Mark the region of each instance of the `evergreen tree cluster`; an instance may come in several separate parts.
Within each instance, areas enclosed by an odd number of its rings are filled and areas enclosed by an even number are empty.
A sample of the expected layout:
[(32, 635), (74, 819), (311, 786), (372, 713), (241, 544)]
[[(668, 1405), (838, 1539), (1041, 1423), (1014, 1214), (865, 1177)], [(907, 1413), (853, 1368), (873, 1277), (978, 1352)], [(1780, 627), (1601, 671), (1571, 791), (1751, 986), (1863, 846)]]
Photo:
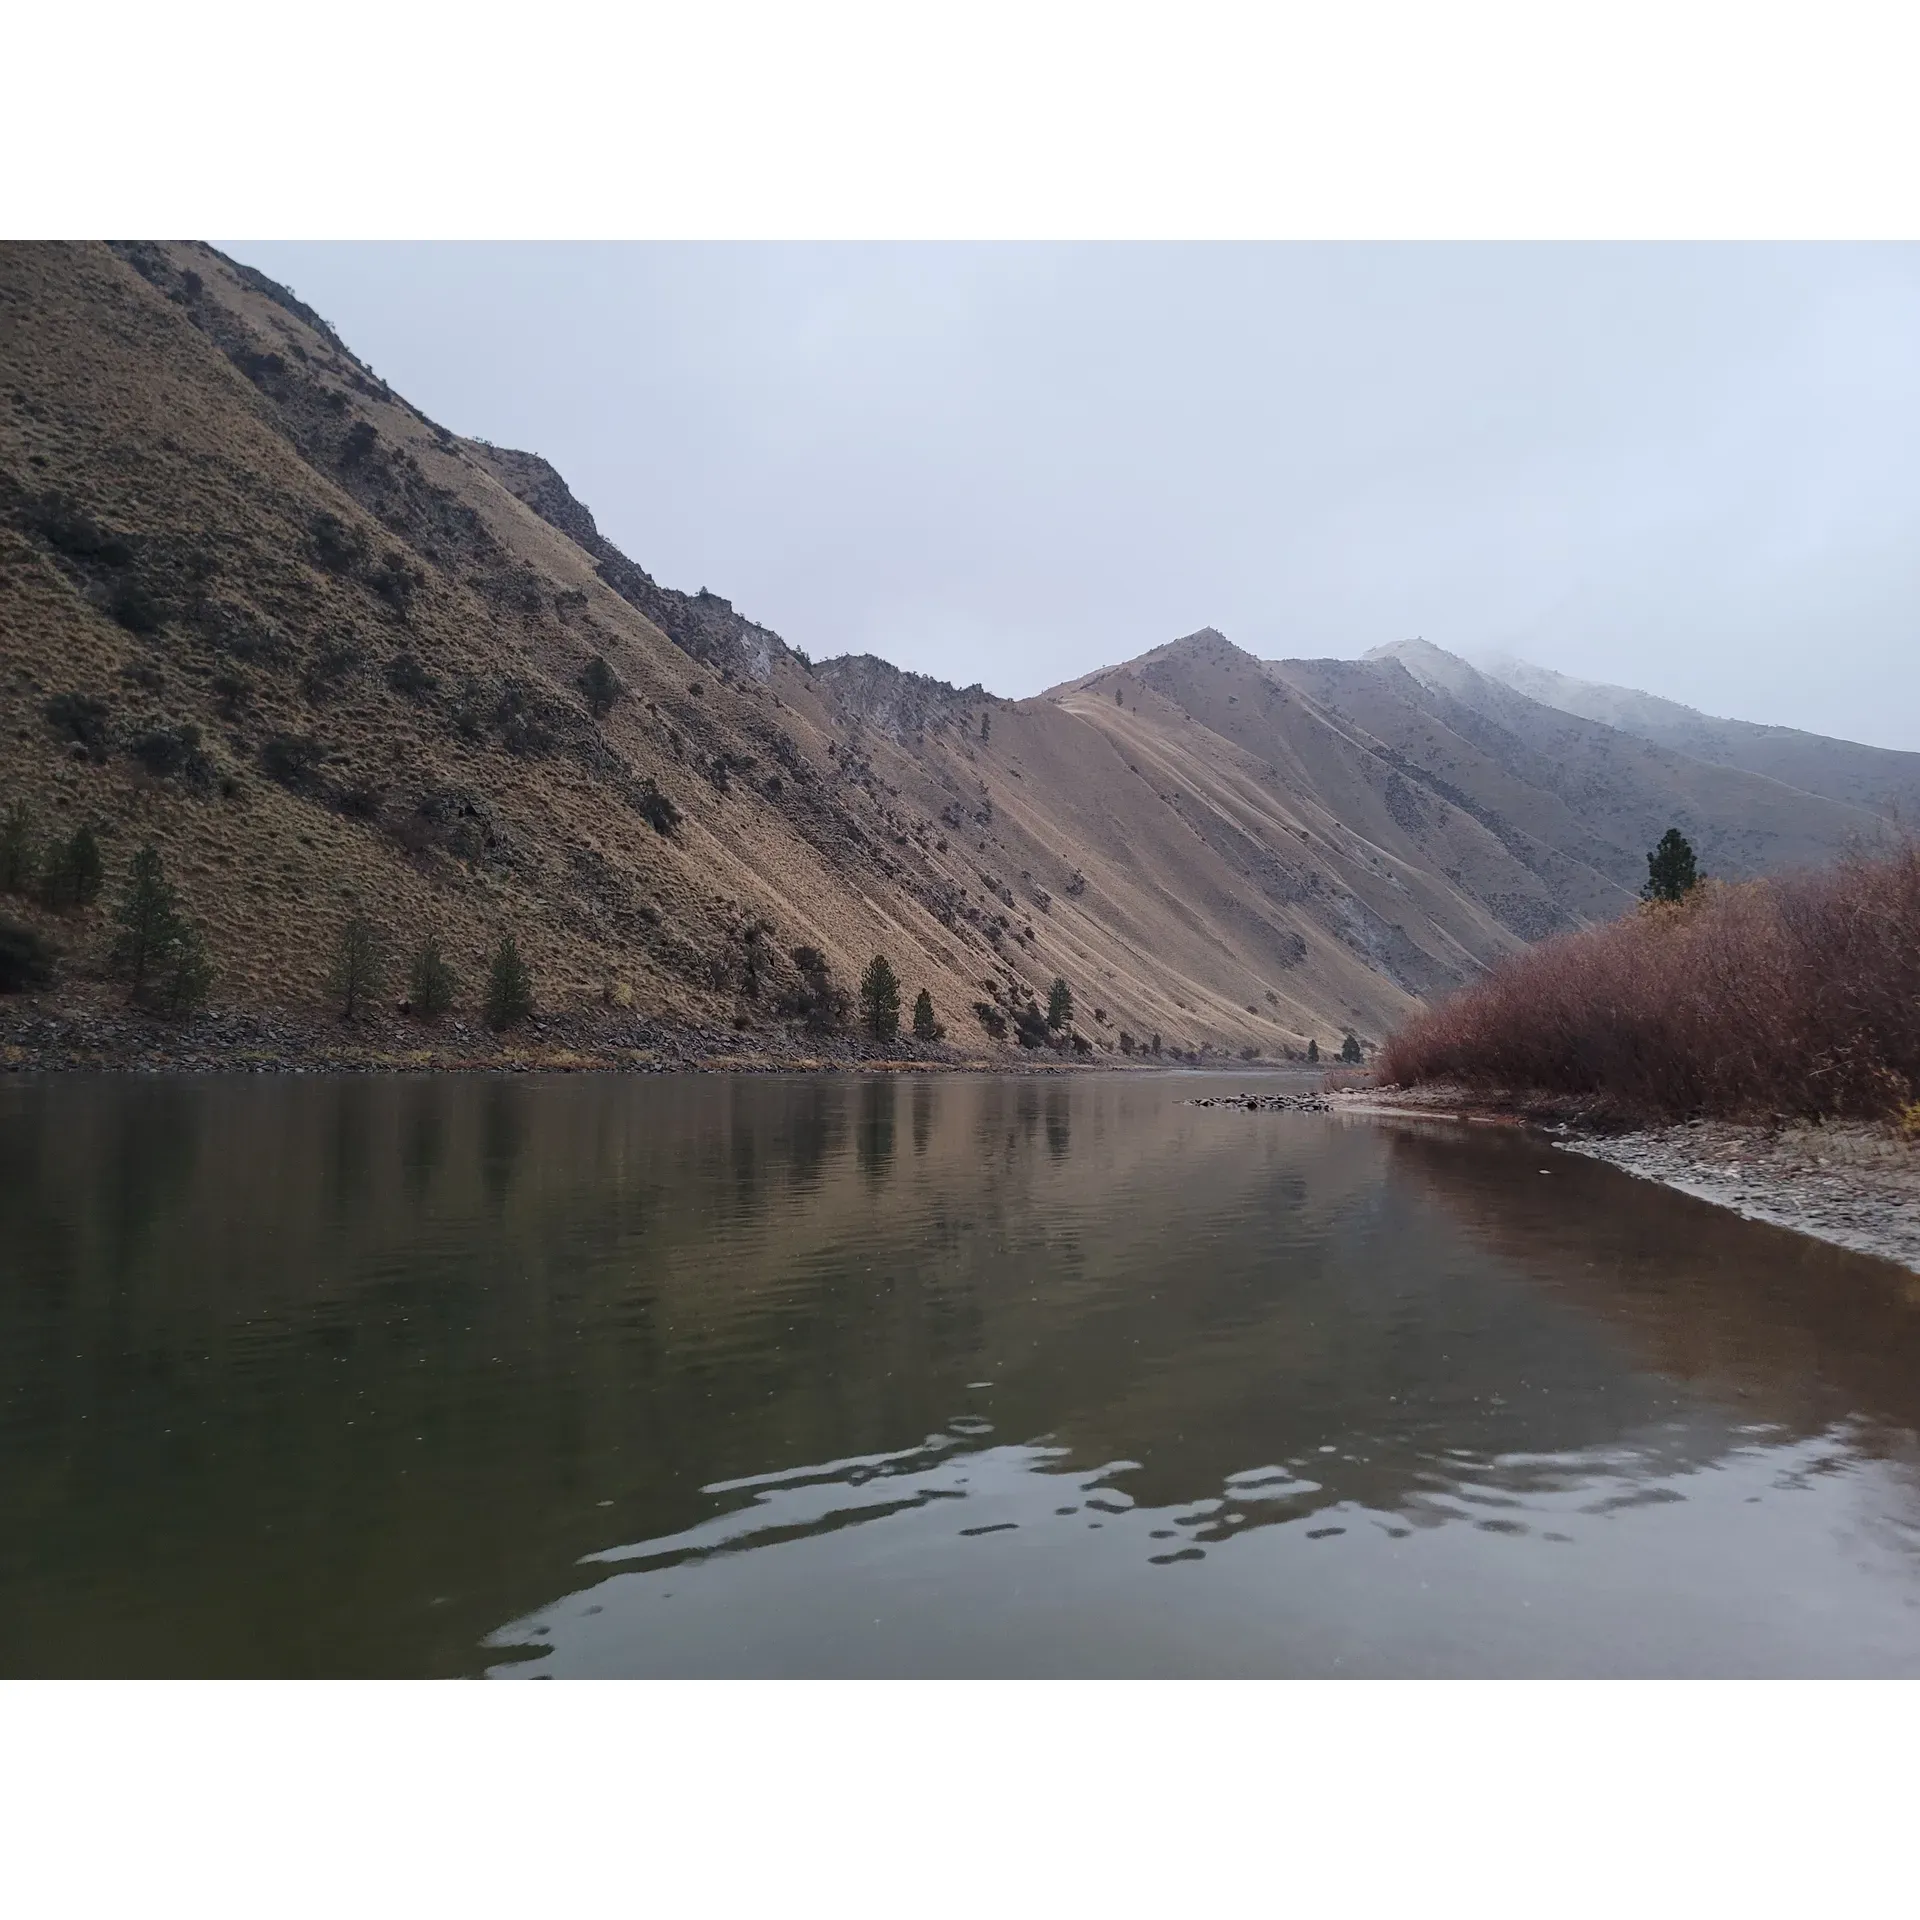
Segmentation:
[(90, 825), (83, 823), (64, 839), (57, 838), (43, 847), (36, 841), (30, 809), (24, 801), (14, 801), (0, 817), (0, 892), (24, 896), (35, 893), (47, 909), (62, 912), (90, 907), (98, 898), (104, 881), (104, 864), (98, 841)]
[[(353, 1020), (384, 996), (388, 963), (378, 933), (364, 915), (355, 914), (343, 924), (336, 945), (328, 986), (343, 1020)], [(483, 1018), (497, 1031), (507, 1030), (530, 1017), (535, 1009), (532, 973), (512, 932), (502, 936), (490, 955), (482, 1001)], [(435, 1021), (452, 1009), (461, 984), (437, 934), (429, 931), (414, 950), (407, 967), (408, 996), (404, 1010), (423, 1021)]]

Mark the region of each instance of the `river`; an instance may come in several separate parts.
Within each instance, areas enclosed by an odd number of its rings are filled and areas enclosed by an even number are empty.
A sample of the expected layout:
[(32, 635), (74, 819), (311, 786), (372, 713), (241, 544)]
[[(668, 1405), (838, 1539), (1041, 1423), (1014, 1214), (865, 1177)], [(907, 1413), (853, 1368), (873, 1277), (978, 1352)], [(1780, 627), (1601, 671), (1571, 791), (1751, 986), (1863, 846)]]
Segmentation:
[(0, 1671), (8, 1675), (983, 1676), (1891, 1675), (1920, 1673), (1920, 1284), (1893, 1267), (1746, 1221), (1506, 1130), (1193, 1106), (1195, 1097), (1274, 1081), (1148, 1073), (1058, 1076), (0, 1078)]

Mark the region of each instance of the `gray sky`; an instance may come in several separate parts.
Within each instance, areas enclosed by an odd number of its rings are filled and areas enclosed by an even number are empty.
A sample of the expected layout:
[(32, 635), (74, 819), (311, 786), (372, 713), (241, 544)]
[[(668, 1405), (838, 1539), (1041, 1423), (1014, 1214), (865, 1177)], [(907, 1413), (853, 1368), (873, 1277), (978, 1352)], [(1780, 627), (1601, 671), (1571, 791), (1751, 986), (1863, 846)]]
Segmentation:
[(221, 243), (312, 303), (378, 372), (443, 424), (549, 457), (614, 541), (665, 585), (711, 589), (817, 656), (855, 650), (1017, 697), (1211, 624), (1259, 656), (1349, 654), (1414, 634), (1467, 655), (1505, 649), (1570, 673), (1642, 687), (1720, 713), (1920, 750), (1920, 247), (495, 245)]

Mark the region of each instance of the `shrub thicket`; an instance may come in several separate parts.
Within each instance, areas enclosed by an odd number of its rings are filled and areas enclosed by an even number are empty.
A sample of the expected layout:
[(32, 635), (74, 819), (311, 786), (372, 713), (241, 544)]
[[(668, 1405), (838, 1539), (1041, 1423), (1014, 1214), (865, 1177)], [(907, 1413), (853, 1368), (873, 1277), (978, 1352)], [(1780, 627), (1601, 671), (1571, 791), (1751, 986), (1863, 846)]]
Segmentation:
[(385, 673), (386, 684), (392, 689), (410, 698), (420, 699), (437, 690), (438, 681), (411, 650), (402, 650), (389, 660)]
[(1701, 883), (1677, 903), (1652, 903), (1617, 921), (1554, 939), (1518, 955), (1413, 1021), (1390, 1041), (1379, 1059), (1383, 1078), (1395, 1084), (1447, 1080), (1482, 1089), (1529, 1090), (1594, 1099), (1627, 1114), (1656, 1118), (1714, 1114), (1879, 1117), (1920, 1096), (1920, 839), (1886, 852), (1851, 856), (1830, 869), (1748, 884)]
[(591, 712), (598, 718), (604, 718), (612, 709), (622, 690), (621, 684), (607, 660), (596, 653), (579, 675), (579, 683)]
[(108, 703), (101, 697), (70, 691), (54, 695), (45, 702), (42, 711), (47, 722), (57, 736), (84, 749), (87, 756), (101, 762), (107, 755), (111, 714)]
[(673, 800), (659, 789), (650, 777), (643, 782), (636, 803), (639, 812), (660, 835), (671, 835), (681, 822), (681, 811)]
[(0, 993), (30, 991), (52, 984), (55, 954), (45, 939), (31, 927), (0, 915)]
[(803, 1018), (809, 1030), (818, 1033), (837, 1032), (846, 1025), (849, 1012), (848, 996), (832, 979), (830, 964), (822, 951), (808, 944), (792, 949), (790, 957), (800, 977), (799, 989), (781, 1001), (781, 1012)]

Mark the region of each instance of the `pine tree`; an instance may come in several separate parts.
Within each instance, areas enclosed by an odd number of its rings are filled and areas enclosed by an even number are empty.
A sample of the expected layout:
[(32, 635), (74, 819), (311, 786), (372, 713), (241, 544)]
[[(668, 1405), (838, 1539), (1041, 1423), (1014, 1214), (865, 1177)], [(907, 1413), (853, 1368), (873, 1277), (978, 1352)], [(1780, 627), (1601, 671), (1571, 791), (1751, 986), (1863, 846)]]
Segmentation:
[(1363, 1049), (1356, 1035), (1350, 1031), (1345, 1034), (1341, 1050), (1341, 1060), (1348, 1065), (1357, 1065), (1363, 1061)]
[(1307, 1046), (1306, 1057), (1308, 1064), (1318, 1064), (1320, 1057), (1317, 1039), (1310, 1038)]
[(103, 877), (103, 864), (99, 846), (90, 826), (82, 824), (69, 839), (50, 850), (41, 881), (42, 898), (47, 907), (57, 910), (91, 905), (100, 893)]
[(340, 1001), (342, 1020), (353, 1021), (368, 1002), (378, 999), (383, 990), (381, 957), (374, 929), (363, 916), (355, 914), (342, 926), (329, 983), (331, 992)]
[(210, 990), (212, 970), (201, 931), (197, 925), (183, 918), (177, 921), (173, 939), (164, 958), (158, 984), (158, 998), (167, 1011), (177, 1015), (189, 1013), (203, 1004)]
[(443, 955), (436, 935), (430, 932), (415, 955), (410, 972), (409, 986), (411, 1008), (417, 1017), (430, 1021), (438, 1018), (450, 1009), (457, 987), (455, 975)]
[(529, 1016), (533, 1009), (531, 977), (512, 933), (502, 936), (492, 959), (485, 1004), (486, 1021), (496, 1030), (504, 1030)]
[(1670, 827), (1652, 852), (1647, 855), (1648, 878), (1640, 896), (1647, 901), (1677, 902), (1698, 885), (1703, 877), (1698, 871), (1694, 849), (1676, 827)]
[(863, 1018), (870, 1035), (877, 1040), (889, 1040), (897, 1034), (899, 1023), (900, 991), (897, 977), (883, 954), (876, 954), (863, 974), (859, 989)]
[(944, 1036), (944, 1029), (936, 1019), (929, 991), (923, 987), (918, 993), (913, 1007), (912, 1028), (914, 1039), (922, 1041), (936, 1041)]
[(1049, 1029), (1057, 1031), (1070, 1025), (1073, 1017), (1073, 1002), (1071, 993), (1064, 978), (1056, 976), (1049, 991), (1046, 1019)]
[(22, 894), (27, 892), (32, 884), (36, 862), (30, 811), (24, 801), (14, 801), (0, 820), (0, 892)]
[(66, 860), (69, 885), (74, 905), (84, 907), (92, 905), (100, 894), (104, 879), (104, 865), (99, 846), (91, 827), (84, 824), (75, 831), (68, 844)]
[(158, 851), (150, 842), (133, 855), (126, 888), (116, 907), (115, 918), (121, 930), (111, 950), (110, 961), (115, 971), (128, 982), (133, 999), (140, 1001), (165, 964), (184, 930), (175, 893), (166, 879)]

